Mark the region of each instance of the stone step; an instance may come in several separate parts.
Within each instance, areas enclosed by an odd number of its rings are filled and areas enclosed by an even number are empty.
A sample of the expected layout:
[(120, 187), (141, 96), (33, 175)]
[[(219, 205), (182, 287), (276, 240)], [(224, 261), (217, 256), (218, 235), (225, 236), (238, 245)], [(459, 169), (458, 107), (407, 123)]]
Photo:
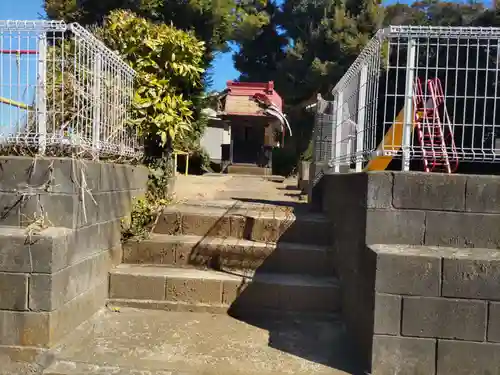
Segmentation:
[(330, 251), (325, 246), (321, 246), (282, 242), (274, 243), (259, 242), (234, 238), (207, 237), (192, 235), (174, 235), (152, 234), (150, 238), (139, 241), (130, 241), (124, 245), (123, 262), (131, 264), (149, 264), (172, 265), (179, 267), (198, 267), (218, 269), (244, 269), (257, 270), (265, 272), (304, 274), (323, 276), (334, 274)]
[(252, 199), (243, 200), (225, 199), (188, 199), (178, 203), (181, 205), (202, 208), (213, 208), (237, 210), (247, 210), (251, 211), (253, 210), (270, 212), (274, 212), (280, 214), (299, 211), (303, 213), (307, 211), (307, 205), (293, 202), (271, 203), (265, 200), (261, 201)]
[(272, 169), (268, 168), (260, 167), (254, 164), (233, 164), (228, 166), (227, 170), (228, 174), (247, 175), (259, 176), (268, 175), (272, 175)]
[(122, 264), (110, 272), (110, 304), (147, 308), (158, 308), (167, 310), (223, 312), (229, 308), (242, 314), (247, 311), (251, 313), (268, 310), (273, 310), (304, 313), (333, 313), (339, 311), (340, 297), (340, 290), (337, 279), (330, 277), (316, 277), (298, 274), (282, 274), (241, 272), (240, 274), (207, 270), (175, 268), (155, 265), (138, 265)]
[(57, 360), (48, 368), (43, 373), (43, 375), (111, 375), (109, 374), (118, 375), (173, 375), (172, 371), (167, 370), (153, 369), (134, 368), (123, 366), (108, 364), (103, 364), (83, 363), (65, 360)]
[(229, 204), (222, 202), (211, 202), (196, 204), (188, 203), (180, 204), (167, 207), (160, 216), (153, 232), (160, 234), (176, 234), (218, 237), (231, 237), (263, 242), (284, 242), (310, 244), (325, 246), (329, 244), (330, 223), (326, 217), (317, 213), (294, 213), (290, 207), (284, 207), (254, 204), (240, 205), (235, 203)]
[[(240, 178), (253, 178), (253, 179), (257, 178), (278, 183), (282, 183), (285, 179), (285, 177), (278, 175), (274, 175), (270, 174), (262, 175), (242, 174), (238, 174), (237, 177)], [(225, 177), (230, 176), (228, 177), (233, 177), (232, 175), (217, 173), (206, 173), (202, 176), (207, 177), (218, 177), (220, 176)]]

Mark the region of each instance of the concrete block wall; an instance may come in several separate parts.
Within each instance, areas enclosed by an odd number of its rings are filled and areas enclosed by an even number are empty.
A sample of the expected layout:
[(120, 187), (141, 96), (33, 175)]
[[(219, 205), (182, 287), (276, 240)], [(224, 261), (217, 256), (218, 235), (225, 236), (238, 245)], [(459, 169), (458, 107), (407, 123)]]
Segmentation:
[(341, 204), (351, 211), (351, 204), (341, 200), (346, 200), (362, 207), (366, 213), (366, 243), (400, 243), (434, 245), (439, 246), (500, 248), (500, 233), (497, 229), (500, 223), (500, 176), (430, 174), (422, 173), (376, 172), (371, 173), (328, 175), (323, 177), (325, 186), (322, 190), (323, 198), (323, 209), (334, 214)]
[(21, 226), (29, 225), (36, 213), (43, 211), (52, 227), (81, 228), (90, 225), (112, 221), (125, 215), (130, 206), (131, 198), (144, 192), (148, 172), (146, 168), (119, 164), (78, 161), (66, 158), (55, 158), (37, 159), (22, 157), (0, 157), (0, 225)]
[[(332, 268), (336, 270), (342, 285), (342, 307), (347, 325), (359, 347), (367, 368), (371, 364), (375, 305), (376, 259), (367, 247), (372, 244), (396, 244), (438, 246), (475, 249), (480, 248), (499, 249), (500, 243), (500, 176), (484, 176), (389, 172), (374, 172), (324, 175), (313, 195), (313, 199), (321, 203), (322, 209), (329, 217), (332, 228)], [(403, 267), (398, 263), (395, 267)]]
[(500, 255), (497, 250), (430, 247), (399, 245), (374, 245), (369, 247), (376, 260), (374, 327), (372, 367), (372, 375), (405, 374), (449, 375), (496, 374), (500, 365), (500, 291), (498, 284), (500, 277)]
[[(146, 168), (123, 165), (58, 158), (37, 159), (21, 157), (0, 157), (0, 353), (5, 353), (15, 359), (31, 360), (32, 356), (52, 347), (104, 306), (108, 293), (108, 272), (112, 266), (121, 262), (121, 229), (120, 220), (129, 213), (133, 198), (145, 194), (148, 173)], [(43, 216), (43, 220), (33, 221)]]

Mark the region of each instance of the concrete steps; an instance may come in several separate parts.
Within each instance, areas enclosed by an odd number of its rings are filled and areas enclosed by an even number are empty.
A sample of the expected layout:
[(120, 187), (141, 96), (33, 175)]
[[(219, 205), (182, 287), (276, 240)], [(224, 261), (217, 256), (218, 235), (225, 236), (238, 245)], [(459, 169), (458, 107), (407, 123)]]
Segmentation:
[(150, 238), (139, 242), (130, 240), (124, 247), (123, 264), (110, 273), (110, 304), (128, 307), (174, 311), (189, 311), (219, 313), (231, 312), (235, 316), (261, 315), (274, 313), (331, 314), (339, 312), (340, 290), (334, 274), (329, 247), (329, 221), (323, 216), (306, 212), (303, 205), (287, 206), (229, 200), (209, 201), (188, 201), (166, 208), (159, 219)]
[(150, 238), (140, 241), (131, 241), (124, 245), (123, 263), (132, 264), (146, 264), (167, 265), (181, 267), (190, 267), (224, 269), (242, 269), (259, 270), (265, 272), (301, 274), (324, 276), (333, 275), (333, 268), (330, 259), (331, 255), (327, 247), (322, 246), (283, 242), (273, 243), (266, 243), (234, 238), (208, 237), (193, 235), (176, 235), (154, 234)]
[(260, 167), (254, 164), (246, 164), (240, 163), (242, 164), (236, 163), (238, 164), (233, 164), (228, 166), (227, 170), (228, 174), (247, 175), (257, 176), (270, 175), (272, 174), (272, 169), (268, 168)]
[(268, 205), (248, 204), (235, 204), (229, 205), (227, 201), (218, 201), (198, 203), (189, 202), (168, 207), (159, 218), (154, 230), (157, 234), (206, 236), (226, 238), (230, 237), (262, 242), (281, 242), (298, 243), (325, 246), (329, 244), (329, 238), (330, 228), (328, 220), (321, 214), (309, 213), (296, 213), (288, 207), (280, 207)]
[(236, 312), (243, 311), (247, 314), (263, 312), (268, 310), (303, 313), (334, 313), (339, 310), (340, 298), (340, 290), (337, 280), (332, 277), (316, 277), (298, 274), (254, 273), (249, 272), (231, 273), (209, 270), (185, 269), (154, 265), (137, 265), (123, 264), (110, 272), (110, 304), (114, 306), (161, 309), (172, 311), (225, 312), (230, 308)]

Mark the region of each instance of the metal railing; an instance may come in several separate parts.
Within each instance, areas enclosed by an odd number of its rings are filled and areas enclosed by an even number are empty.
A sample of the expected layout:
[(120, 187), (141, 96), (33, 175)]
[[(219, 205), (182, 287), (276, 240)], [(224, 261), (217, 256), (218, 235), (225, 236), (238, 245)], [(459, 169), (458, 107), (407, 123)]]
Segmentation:
[[(500, 47), (500, 28), (391, 26), (378, 32), (367, 45), (333, 90), (333, 100), (326, 103), (323, 99), (318, 100), (314, 137), (316, 163), (327, 163), (332, 170), (339, 171), (344, 167), (354, 168), (358, 171), (384, 169), (391, 163), (394, 168), (447, 172), (452, 172), (460, 162), (500, 163), (500, 105), (499, 97)], [(334, 108), (328, 113), (327, 108)]]
[(136, 131), (128, 125), (129, 113), (133, 97), (134, 71), (112, 51), (90, 33), (79, 25), (53, 21), (0, 21), (0, 151), (7, 152), (33, 153), (45, 155), (97, 157), (117, 157), (134, 158), (140, 156), (141, 149)]

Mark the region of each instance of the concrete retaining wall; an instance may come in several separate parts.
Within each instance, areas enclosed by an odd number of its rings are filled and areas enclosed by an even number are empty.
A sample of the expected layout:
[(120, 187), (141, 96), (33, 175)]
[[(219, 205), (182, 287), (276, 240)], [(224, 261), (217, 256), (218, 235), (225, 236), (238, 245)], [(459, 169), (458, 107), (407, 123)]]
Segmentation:
[(5, 352), (16, 359), (29, 359), (32, 355), (51, 347), (104, 306), (108, 293), (108, 273), (112, 265), (121, 263), (120, 219), (129, 213), (133, 197), (142, 195), (145, 191), (148, 173), (146, 168), (60, 158), (37, 159), (18, 157), (1, 157), (0, 165), (0, 352)]
[(455, 375), (482, 374), (497, 374), (500, 358), (500, 312), (498, 283), (500, 276), (500, 254), (497, 250), (479, 249), (475, 250), (440, 247), (416, 247), (400, 245), (373, 245), (370, 250), (376, 259), (374, 336), (373, 341), (372, 375), (403, 374)]
[[(377, 261), (367, 246), (374, 244), (398, 244), (453, 247), (500, 249), (500, 176), (449, 175), (417, 173), (379, 172), (327, 175), (322, 178), (320, 201), (332, 224), (332, 248), (334, 255), (331, 267), (336, 269), (342, 283), (343, 297), (342, 306), (347, 324), (363, 355), (367, 368), (371, 364), (374, 327), (374, 311), (377, 300), (375, 293)], [(403, 259), (393, 267), (404, 267), (409, 260)]]

